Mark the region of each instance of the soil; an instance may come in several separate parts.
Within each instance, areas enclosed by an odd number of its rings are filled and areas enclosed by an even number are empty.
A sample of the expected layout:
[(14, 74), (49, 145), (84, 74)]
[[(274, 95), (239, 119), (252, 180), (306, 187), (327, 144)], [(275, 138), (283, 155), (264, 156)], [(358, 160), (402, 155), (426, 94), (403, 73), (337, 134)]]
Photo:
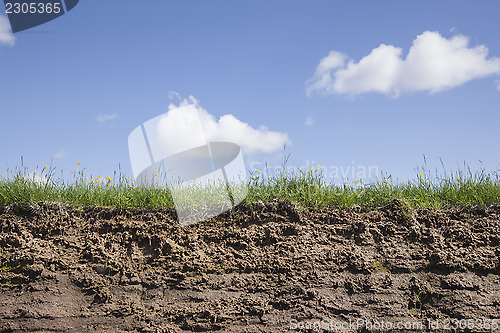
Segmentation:
[(198, 332), (202, 331), (245, 332), (332, 331), (362, 332), (391, 327), (400, 330), (455, 331), (496, 331), (500, 320), (500, 206), (451, 208), (446, 210), (414, 210), (398, 199), (373, 211), (358, 207), (349, 208), (301, 209), (296, 204), (276, 200), (241, 206), (216, 218), (186, 227), (178, 225), (175, 211), (171, 209), (146, 210), (91, 207), (76, 208), (54, 203), (0, 207), (0, 332)]

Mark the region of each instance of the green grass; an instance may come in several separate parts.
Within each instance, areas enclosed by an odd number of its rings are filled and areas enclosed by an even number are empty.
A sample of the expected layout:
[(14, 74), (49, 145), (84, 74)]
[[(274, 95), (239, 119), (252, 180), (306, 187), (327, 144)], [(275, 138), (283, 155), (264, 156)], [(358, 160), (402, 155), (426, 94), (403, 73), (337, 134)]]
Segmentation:
[[(340, 185), (326, 183), (321, 168), (293, 172), (283, 171), (273, 174), (258, 170), (252, 171), (248, 180), (249, 190), (245, 202), (268, 201), (277, 198), (296, 202), (305, 208), (311, 208), (331, 206), (346, 207), (357, 205), (372, 208), (381, 206), (395, 198), (403, 199), (410, 207), (440, 209), (444, 207), (471, 205), (486, 205), (500, 202), (500, 177), (497, 171), (488, 173), (483, 170), (473, 172), (465, 166), (465, 170), (448, 173), (441, 177), (433, 176), (427, 171), (418, 171), (414, 180), (396, 181), (387, 173), (382, 173), (377, 180), (367, 184), (357, 180), (346, 182)], [(127, 177), (115, 174), (111, 177), (94, 177), (86, 174), (86, 168), (72, 172), (74, 178), (70, 181), (55, 178), (52, 168), (45, 166), (37, 174), (46, 181), (41, 182), (27, 175), (27, 169), (11, 172), (10, 176), (0, 180), (0, 205), (19, 203), (61, 202), (77, 206), (85, 206), (94, 205), (101, 206), (158, 208), (159, 207), (175, 207), (169, 190), (163, 188), (139, 187)]]

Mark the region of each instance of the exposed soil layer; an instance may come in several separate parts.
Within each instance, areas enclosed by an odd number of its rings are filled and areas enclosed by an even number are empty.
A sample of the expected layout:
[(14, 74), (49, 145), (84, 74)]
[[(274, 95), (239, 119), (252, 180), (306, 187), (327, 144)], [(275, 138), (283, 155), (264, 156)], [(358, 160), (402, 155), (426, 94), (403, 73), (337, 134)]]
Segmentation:
[[(376, 322), (414, 324), (422, 323), (425, 330), (437, 320), (442, 327), (449, 319), (476, 319), (472, 325), (477, 331), (488, 322), (495, 331), (494, 319), (500, 318), (500, 205), (443, 210), (411, 210), (404, 202), (396, 200), (376, 210), (366, 211), (361, 208), (300, 210), (294, 204), (276, 201), (242, 206), (211, 220), (186, 227), (179, 227), (174, 210), (117, 209), (113, 208), (71, 208), (60, 204), (32, 205), (16, 205), (0, 208), (0, 332), (60, 331), (65, 332), (182, 332), (186, 331), (269, 332), (306, 331), (307, 325), (316, 325), (323, 319), (323, 328), (332, 329), (344, 322), (344, 332), (374, 330)], [(449, 328), (457, 327), (458, 321), (449, 321)]]

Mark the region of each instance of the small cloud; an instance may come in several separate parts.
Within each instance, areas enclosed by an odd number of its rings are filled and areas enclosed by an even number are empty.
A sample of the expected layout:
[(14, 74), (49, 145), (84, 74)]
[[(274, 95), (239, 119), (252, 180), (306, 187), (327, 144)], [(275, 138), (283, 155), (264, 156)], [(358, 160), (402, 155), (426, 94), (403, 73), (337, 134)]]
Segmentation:
[(307, 117), (305, 123), (306, 126), (310, 126), (314, 125), (314, 119), (311, 117)]
[(54, 158), (59, 159), (65, 158), (67, 155), (67, 150), (63, 149), (59, 150), (54, 156)]
[(182, 100), (180, 94), (178, 92), (174, 91), (169, 91), (168, 96), (169, 100), (174, 101), (174, 100), (179, 101), (181, 101)]
[(403, 50), (397, 46), (381, 44), (367, 55), (357, 62), (337, 51), (333, 51), (319, 63), (313, 78), (307, 82), (307, 95), (317, 92), (327, 94), (344, 94), (352, 96), (370, 92), (375, 92), (398, 97), (401, 93), (408, 92), (427, 91), (431, 93), (436, 93), (454, 88), (473, 80), (500, 73), (500, 57), (488, 57), (488, 48), (483, 45), (469, 47), (469, 38), (460, 34), (447, 39), (437, 32), (427, 31), (416, 37), (407, 55), (403, 58)]
[(29, 173), (25, 175), (25, 179), (26, 179), (31, 182), (42, 185), (46, 183), (49, 179), (49, 177), (45, 174), (37, 170), (30, 172)]
[(500, 92), (500, 80), (496, 80), (495, 82), (497, 85), (497, 90), (499, 90)]
[(15, 42), (15, 38), (11, 31), (10, 23), (7, 17), (0, 15), (0, 44), (8, 45), (9, 46), (13, 46)]
[[(190, 147), (199, 145), (200, 142), (209, 141), (225, 141), (237, 144), (242, 148), (243, 152), (248, 154), (259, 153), (270, 153), (279, 150), (286, 144), (292, 144), (287, 134), (282, 132), (271, 131), (266, 127), (261, 125), (257, 129), (229, 114), (221, 116), (218, 120), (212, 115), (198, 105), (198, 101), (191, 95), (189, 99), (184, 99), (178, 106), (173, 104), (169, 104), (169, 111), (157, 122), (158, 143), (166, 151), (174, 151), (178, 150), (182, 147)], [(192, 130), (199, 128), (197, 131)]]
[(96, 117), (96, 120), (99, 122), (103, 122), (107, 121), (112, 120), (118, 117), (119, 116), (115, 113), (116, 114), (109, 114), (111, 115), (105, 114), (101, 114)]

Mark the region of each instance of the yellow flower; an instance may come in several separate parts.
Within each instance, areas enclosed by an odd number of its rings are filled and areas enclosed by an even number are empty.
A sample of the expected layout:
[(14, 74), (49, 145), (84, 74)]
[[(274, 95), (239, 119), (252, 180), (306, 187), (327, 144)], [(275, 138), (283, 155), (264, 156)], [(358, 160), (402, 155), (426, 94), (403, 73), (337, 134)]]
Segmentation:
[(358, 183), (360, 181), (356, 179), (355, 182), (356, 183)]
[(321, 168), (322, 167), (319, 163), (318, 166), (318, 168)]
[(98, 183), (101, 181), (98, 179), (95, 181)]
[(130, 178), (129, 177), (125, 178), (129, 181), (130, 181)]
[(88, 179), (85, 175), (85, 179), (87, 180)]
[(401, 182), (404, 183), (404, 181)]
[(422, 173), (419, 175), (424, 176), (424, 174)]
[(258, 169), (256, 169), (256, 172), (260, 172), (260, 170)]
[(135, 185), (135, 182), (133, 182), (131, 183)]
[(45, 168), (49, 168), (46, 164), (45, 167)]
[(82, 164), (80, 162), (76, 162), (78, 163), (76, 164), (80, 166)]

